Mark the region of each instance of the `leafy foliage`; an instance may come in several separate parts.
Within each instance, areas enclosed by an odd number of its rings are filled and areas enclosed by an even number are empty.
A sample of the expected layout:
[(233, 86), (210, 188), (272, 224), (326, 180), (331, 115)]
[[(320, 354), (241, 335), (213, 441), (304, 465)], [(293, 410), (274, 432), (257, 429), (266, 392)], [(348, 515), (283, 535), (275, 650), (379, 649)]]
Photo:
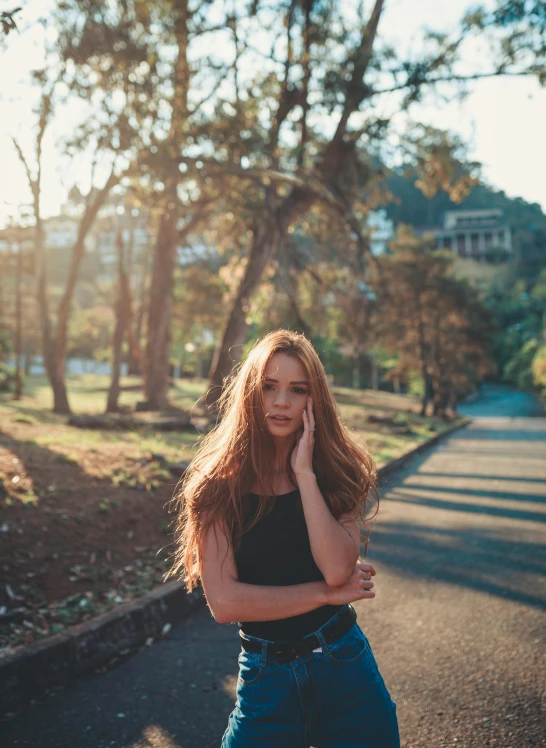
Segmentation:
[(454, 277), (452, 271), (453, 257), (450, 253), (436, 250), (429, 240), (416, 237), (410, 228), (401, 225), (391, 246), (391, 254), (381, 258), (380, 265), (384, 274), (374, 273), (372, 285), (379, 295), (375, 320), (378, 337), (387, 348), (398, 353), (400, 373), (419, 372), (424, 380), (423, 414), (429, 398), (433, 400), (435, 413), (444, 411), (473, 388), (475, 383), (494, 370), (491, 352), (490, 338), (494, 329), (492, 317), (479, 298), (477, 293), (466, 281)]
[(540, 391), (545, 398), (546, 396), (546, 345), (541, 345), (536, 352), (531, 365), (532, 367), (533, 381), (534, 387)]

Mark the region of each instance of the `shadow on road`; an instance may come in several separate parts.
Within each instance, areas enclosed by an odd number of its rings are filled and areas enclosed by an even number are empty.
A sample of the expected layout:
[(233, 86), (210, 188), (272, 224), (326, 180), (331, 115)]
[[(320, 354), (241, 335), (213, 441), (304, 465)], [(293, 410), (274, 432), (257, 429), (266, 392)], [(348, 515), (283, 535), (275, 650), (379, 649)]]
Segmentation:
[[(443, 479), (456, 478), (460, 480), (463, 479), (498, 481), (499, 479), (499, 475), (475, 473), (476, 474), (448, 472), (444, 473), (426, 471), (422, 473), (418, 473), (415, 475), (424, 475), (428, 477), (439, 477)], [(546, 479), (538, 478), (528, 478), (524, 476), (512, 476), (502, 475), (502, 482), (511, 481), (521, 483), (527, 483), (546, 484)], [(544, 491), (544, 495), (546, 495), (546, 488)]]
[[(418, 526), (408, 523), (398, 523), (375, 529), (373, 537), (373, 556), (387, 568), (391, 569), (401, 576), (406, 576), (414, 581), (417, 577), (425, 581), (438, 581), (471, 588), (540, 608), (546, 608), (546, 591), (541, 591), (541, 582), (546, 574), (546, 552), (543, 544), (538, 542), (511, 543), (509, 533), (497, 535), (484, 529), (446, 529)], [(518, 569), (519, 554), (526, 559)]]
[(206, 748), (218, 748), (230, 714), (234, 706), (238, 654), (240, 647), (235, 625), (221, 625), (216, 623), (207, 608), (191, 616), (168, 635), (111, 670), (86, 677), (0, 726), (0, 745), (8, 747), (31, 746), (35, 748)]
[(479, 420), (448, 438), (433, 451), (411, 460), (403, 470), (389, 478), (381, 489), (381, 498), (392, 504), (392, 522), (387, 511), (372, 530), (372, 555), (398, 575), (437, 581), (478, 590), (542, 609), (546, 607), (546, 548), (543, 529), (546, 518), (546, 435), (545, 420), (501, 419), (488, 418)]
[(394, 489), (390, 497), (391, 501), (403, 500), (407, 503), (455, 511), (468, 512), (479, 514), (540, 522), (546, 522), (546, 514), (518, 509), (508, 509), (481, 504), (467, 503), (448, 499), (449, 496), (457, 497), (480, 498), (512, 500), (531, 502), (533, 497), (520, 494), (502, 494), (497, 492), (473, 491), (459, 489), (450, 492), (438, 487), (419, 487), (412, 483), (411, 489), (420, 493), (429, 492), (436, 495), (445, 495), (446, 499), (430, 498), (426, 496), (417, 497), (415, 493), (405, 492), (399, 489)]

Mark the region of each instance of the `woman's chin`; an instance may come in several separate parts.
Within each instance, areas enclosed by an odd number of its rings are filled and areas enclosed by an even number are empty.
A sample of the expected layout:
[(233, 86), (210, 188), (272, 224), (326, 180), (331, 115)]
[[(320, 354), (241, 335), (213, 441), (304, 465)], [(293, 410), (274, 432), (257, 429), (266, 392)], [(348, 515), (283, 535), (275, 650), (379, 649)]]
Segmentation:
[(272, 423), (268, 423), (268, 429), (270, 434), (277, 437), (289, 437), (294, 435), (299, 429), (292, 424), (288, 425), (280, 425)]

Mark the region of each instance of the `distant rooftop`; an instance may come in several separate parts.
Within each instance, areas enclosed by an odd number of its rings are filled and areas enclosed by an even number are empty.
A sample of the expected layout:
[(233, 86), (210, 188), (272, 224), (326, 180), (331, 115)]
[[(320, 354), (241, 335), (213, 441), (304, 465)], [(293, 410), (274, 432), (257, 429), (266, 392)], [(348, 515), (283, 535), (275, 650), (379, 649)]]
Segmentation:
[(443, 218), (443, 226), (444, 230), (464, 229), (465, 228), (493, 228), (501, 225), (503, 220), (503, 211), (499, 209), (484, 209), (480, 210), (445, 211)]
[(505, 222), (503, 210), (498, 209), (484, 209), (480, 210), (470, 210), (448, 211), (443, 214), (443, 227), (428, 227), (424, 226), (416, 227), (414, 232), (418, 235), (431, 234), (436, 238), (436, 244), (438, 248), (452, 250), (460, 256), (487, 262), (498, 262), (500, 257), (506, 259), (512, 254), (512, 234), (509, 225)]

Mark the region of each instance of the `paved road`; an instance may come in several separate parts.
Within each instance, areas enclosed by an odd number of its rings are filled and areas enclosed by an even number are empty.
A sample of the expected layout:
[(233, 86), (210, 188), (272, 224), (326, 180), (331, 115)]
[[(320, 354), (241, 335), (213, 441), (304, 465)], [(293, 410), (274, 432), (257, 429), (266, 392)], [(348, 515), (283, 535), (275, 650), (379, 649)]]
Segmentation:
[(483, 417), (487, 416), (496, 417), (533, 417), (546, 415), (538, 398), (531, 394), (517, 391), (505, 385), (485, 384), (482, 388), (479, 398), (472, 402), (461, 404), (457, 409), (464, 415), (468, 415), (472, 417)]
[[(447, 746), (517, 748), (546, 745), (546, 676), (545, 647), (546, 559), (545, 528), (546, 466), (546, 418), (483, 418), (452, 435), (436, 448), (408, 464), (382, 487), (380, 513), (374, 522), (368, 558), (377, 566), (376, 599), (356, 603), (360, 624), (368, 636), (392, 696), (397, 702), (403, 748)], [(147, 648), (109, 672), (84, 679), (0, 727), (0, 745), (39, 748), (217, 748), (235, 699), (236, 659), (239, 650), (236, 625), (216, 625), (207, 608), (177, 627), (166, 639)]]

